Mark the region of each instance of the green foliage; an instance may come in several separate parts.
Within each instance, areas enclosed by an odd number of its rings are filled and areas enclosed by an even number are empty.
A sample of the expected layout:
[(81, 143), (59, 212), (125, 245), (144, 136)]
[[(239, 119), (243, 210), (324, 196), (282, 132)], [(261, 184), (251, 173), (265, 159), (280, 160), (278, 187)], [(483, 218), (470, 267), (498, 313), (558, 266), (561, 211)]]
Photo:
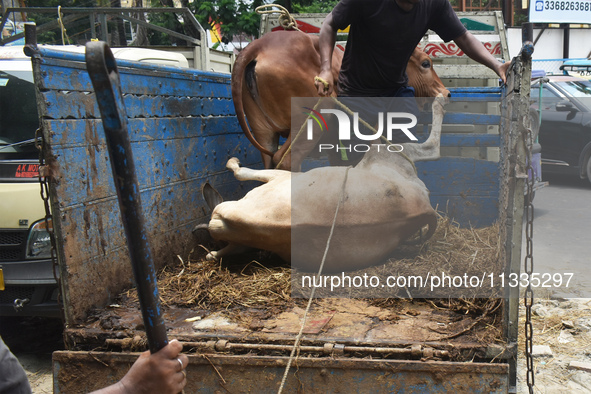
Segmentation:
[(260, 16), (255, 12), (255, 8), (263, 4), (263, 0), (246, 1), (242, 0), (216, 0), (212, 1), (202, 1), (191, 3), (196, 18), (202, 26), (206, 29), (210, 28), (211, 23), (220, 23), (220, 28), (224, 37), (230, 39), (235, 35), (243, 33), (250, 35), (256, 36), (260, 21)]
[(60, 4), (63, 7), (96, 7), (96, 0), (26, 0), (26, 7), (53, 7), (57, 8)]
[[(185, 2), (194, 14), (196, 19), (205, 30), (210, 29), (212, 25), (219, 23), (222, 35), (222, 41), (231, 40), (233, 36), (243, 34), (257, 38), (260, 21), (260, 16), (255, 10), (259, 5), (273, 3), (269, 0), (217, 0), (201, 1), (197, 0), (190, 3)], [(290, 0), (278, 0), (274, 2), (288, 8), (291, 7), (294, 13), (329, 13), (339, 0), (300, 0), (296, 1)], [(173, 30), (182, 32), (183, 28), (178, 20), (173, 14), (159, 15), (155, 14), (151, 18), (150, 22)], [(163, 44), (171, 40), (162, 33), (151, 31), (149, 35), (150, 42), (154, 45)], [(152, 7), (161, 7), (166, 2), (162, 0), (152, 0)]]
[[(238, 0), (212, 0), (210, 1), (196, 1), (191, 5), (198, 21), (206, 30), (210, 27), (210, 21), (220, 23), (222, 35), (230, 40), (233, 35), (244, 33), (248, 35), (257, 36), (260, 22), (260, 16), (254, 11), (258, 6), (273, 2), (266, 0), (256, 0), (252, 1)], [(287, 8), (291, 7), (293, 13), (329, 13), (339, 0), (301, 0), (297, 1), (283, 0), (279, 0), (274, 2)]]
[(338, 2), (338, 0), (277, 0), (272, 3), (280, 5), (286, 8), (291, 12), (296, 13), (329, 13), (332, 9)]
[[(149, 23), (182, 33), (184, 32), (177, 17), (174, 13), (160, 13), (154, 12), (149, 15)], [(147, 32), (147, 37), (150, 44), (154, 46), (161, 45), (169, 46), (175, 43), (175, 40), (171, 38), (168, 34), (150, 29)], [(152, 8), (161, 8), (163, 7), (159, 0), (152, 0), (151, 3)], [(181, 45), (185, 45), (182, 41)]]
[(338, 2), (338, 0), (329, 0), (325, 1), (310, 1), (292, 2), (293, 12), (296, 13), (327, 13), (331, 12), (334, 7)]

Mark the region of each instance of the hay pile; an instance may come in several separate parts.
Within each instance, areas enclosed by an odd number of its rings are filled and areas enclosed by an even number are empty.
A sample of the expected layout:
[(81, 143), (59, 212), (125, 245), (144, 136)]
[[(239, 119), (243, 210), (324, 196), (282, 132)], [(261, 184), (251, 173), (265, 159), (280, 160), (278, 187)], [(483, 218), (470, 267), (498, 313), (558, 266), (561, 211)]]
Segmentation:
[[(498, 223), (482, 228), (461, 228), (456, 222), (440, 215), (438, 222), (438, 228), (430, 240), (417, 246), (402, 246), (389, 261), (390, 269), (394, 272), (405, 275), (420, 275), (427, 278), (427, 273), (452, 276), (471, 277), (484, 278), (487, 285), (491, 273), (495, 279), (504, 272), (504, 260), (501, 256), (501, 243), (499, 227)], [(452, 292), (443, 289), (439, 292), (433, 292), (427, 297), (480, 298), (497, 298), (503, 296), (502, 289), (497, 285), (501, 282), (497, 279), (494, 287), (484, 286), (476, 288), (466, 287), (454, 287)]]
[[(162, 305), (168, 306), (188, 307), (213, 310), (240, 308), (278, 308), (285, 309), (305, 301), (292, 298), (293, 295), (297, 296), (297, 282), (292, 280), (290, 265), (279, 263), (267, 253), (259, 253), (241, 257), (236, 261), (211, 262), (203, 259), (204, 252), (194, 251), (185, 262), (179, 257), (181, 263), (175, 267), (166, 267), (159, 274), (158, 284)], [(489, 272), (502, 270), (502, 260), (499, 253), (500, 247), (499, 230), (497, 225), (479, 229), (461, 228), (454, 222), (444, 217), (440, 217), (437, 231), (429, 241), (415, 245), (403, 245), (388, 262), (364, 271), (369, 273), (410, 274), (419, 275), (435, 267), (452, 275), (461, 275), (472, 272), (482, 275), (482, 271)], [(457, 299), (445, 301), (447, 307), (461, 313), (474, 313), (478, 315), (497, 310), (498, 306), (495, 300), (472, 298), (468, 295), (463, 295)], [(375, 306), (387, 306), (391, 301), (383, 298), (370, 300)], [(401, 289), (392, 299), (409, 297), (409, 289)], [(133, 302), (138, 298), (134, 290), (126, 294)], [(354, 297), (367, 298), (367, 293), (349, 294)], [(317, 296), (322, 296), (321, 292), (317, 292)]]
[[(315, 297), (387, 298), (407, 298), (411, 299), (422, 298), (497, 298), (503, 295), (498, 285), (502, 282), (498, 278), (503, 272), (503, 260), (501, 256), (499, 228), (497, 224), (483, 228), (461, 228), (456, 222), (440, 215), (438, 222), (438, 227), (433, 237), (426, 242), (422, 242), (419, 237), (408, 241), (397, 249), (389, 260), (383, 264), (346, 273), (350, 277), (378, 277), (380, 285), (386, 283), (389, 277), (412, 279), (413, 283), (399, 287), (378, 287), (345, 288), (333, 291), (324, 287), (315, 289)], [(463, 282), (468, 282), (469, 277), (487, 284), (491, 274), (495, 280), (495, 287), (486, 284), (481, 287), (463, 286), (443, 286), (432, 289), (430, 285), (434, 280), (434, 276), (442, 276), (461, 278)], [(292, 281), (292, 296), (307, 298), (310, 293), (310, 288), (304, 288), (302, 274), (295, 272), (296, 279)], [(420, 278), (422, 285), (416, 283), (413, 278)]]
[(282, 306), (292, 303), (290, 296), (290, 270), (289, 266), (267, 267), (256, 260), (252, 260), (241, 266), (227, 266), (222, 262), (206, 261), (202, 259), (192, 259), (190, 255), (187, 263), (181, 262), (181, 266), (164, 268), (159, 275), (158, 285), (162, 303), (165, 307), (171, 305), (216, 310), (238, 307)]

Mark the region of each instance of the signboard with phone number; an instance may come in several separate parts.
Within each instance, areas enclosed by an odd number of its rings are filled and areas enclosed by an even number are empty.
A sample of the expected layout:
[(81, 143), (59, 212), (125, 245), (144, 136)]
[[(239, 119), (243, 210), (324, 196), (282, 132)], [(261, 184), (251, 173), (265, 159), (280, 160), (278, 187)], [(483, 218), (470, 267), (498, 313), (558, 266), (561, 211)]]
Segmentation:
[(591, 23), (591, 0), (531, 0), (530, 4), (529, 21), (535, 23), (583, 23), (581, 24)]

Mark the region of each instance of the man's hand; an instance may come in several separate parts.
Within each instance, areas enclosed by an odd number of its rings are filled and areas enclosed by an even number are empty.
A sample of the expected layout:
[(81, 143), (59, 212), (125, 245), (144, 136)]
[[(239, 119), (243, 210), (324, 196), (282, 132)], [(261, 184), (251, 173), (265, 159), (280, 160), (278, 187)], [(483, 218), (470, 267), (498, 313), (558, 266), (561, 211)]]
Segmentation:
[(506, 63), (501, 64), (497, 73), (502, 80), (505, 85), (506, 83), (507, 73), (509, 68), (511, 64), (511, 61), (504, 62)]
[(336, 36), (337, 28), (333, 25), (332, 12), (328, 14), (323, 23), (319, 35), (320, 70), (320, 72), (314, 82), (319, 96), (331, 96), (334, 90), (334, 80), (332, 70), (332, 62), (333, 52), (336, 41)]
[(156, 353), (152, 354), (148, 351), (142, 353), (124, 377), (117, 383), (94, 393), (96, 394), (148, 394), (152, 393), (173, 394), (177, 394), (181, 392), (187, 383), (185, 369), (189, 361), (187, 356), (180, 353), (182, 349), (182, 344), (176, 340), (172, 340), (169, 344)]
[(332, 71), (321, 71), (317, 77), (316, 77), (314, 82), (318, 92), (318, 96), (329, 96), (333, 93), (334, 89), (334, 82), (333, 78)]

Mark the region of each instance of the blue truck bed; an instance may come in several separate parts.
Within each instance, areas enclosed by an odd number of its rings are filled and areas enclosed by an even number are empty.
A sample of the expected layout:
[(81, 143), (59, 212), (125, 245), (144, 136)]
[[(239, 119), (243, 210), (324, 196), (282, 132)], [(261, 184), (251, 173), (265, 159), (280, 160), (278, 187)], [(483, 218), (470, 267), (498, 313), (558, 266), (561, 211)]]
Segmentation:
[[(88, 314), (109, 305), (119, 293), (132, 286), (132, 276), (98, 109), (82, 55), (29, 47), (32, 58), (45, 147), (46, 174), (49, 181), (66, 325), (66, 338), (70, 350), (54, 354), (55, 393), (88, 390), (120, 378), (135, 353), (72, 351), (84, 347), (84, 342), (118, 341), (138, 330), (116, 331), (89, 325)], [(241, 133), (233, 111), (229, 75), (121, 61), (118, 65), (128, 117), (128, 125), (154, 257), (158, 266), (173, 265), (194, 246), (191, 229), (209, 216), (200, 188), (207, 180), (228, 199), (237, 199), (255, 184), (240, 184), (224, 166), (229, 157), (236, 156), (245, 166), (260, 167), (260, 156)], [(288, 380), (289, 387), (324, 392), (343, 390), (350, 392), (386, 391), (447, 392), (452, 388), (462, 392), (508, 392), (514, 373), (516, 353), (516, 296), (508, 293), (504, 306), (506, 316), (514, 316), (502, 323), (504, 343), (438, 343), (399, 341), (394, 337), (371, 339), (371, 329), (350, 328), (352, 337), (307, 336), (306, 343), (326, 350), (313, 350), (314, 357), (301, 357)], [(497, 133), (446, 133), (442, 139), (444, 149), (472, 149), (467, 158), (452, 154), (437, 161), (417, 164), (418, 173), (431, 191), (432, 203), (451, 215), (458, 223), (480, 227), (501, 221), (502, 257), (509, 273), (518, 270), (520, 254), (512, 245), (521, 238), (521, 213), (514, 208), (523, 205), (523, 179), (516, 153), (521, 149), (516, 115), (523, 107), (523, 91), (513, 81), (504, 89), (457, 89), (453, 93), (458, 100), (479, 101), (498, 100), (498, 113), (479, 115), (447, 113), (448, 123), (495, 125)], [(279, 346), (274, 352), (293, 341), (294, 334), (252, 335), (239, 330), (233, 333), (199, 332), (172, 327), (171, 332), (195, 349), (188, 372), (190, 392), (214, 392), (225, 389), (234, 392), (275, 392), (288, 357), (271, 352), (254, 353), (256, 347)], [(420, 360), (440, 347), (499, 361), (494, 363)], [(354, 356), (359, 348), (345, 349), (350, 345), (408, 354), (406, 361)], [(513, 78), (519, 81), (528, 66), (516, 61)], [(238, 352), (228, 353), (229, 346), (218, 341), (230, 338)]]

